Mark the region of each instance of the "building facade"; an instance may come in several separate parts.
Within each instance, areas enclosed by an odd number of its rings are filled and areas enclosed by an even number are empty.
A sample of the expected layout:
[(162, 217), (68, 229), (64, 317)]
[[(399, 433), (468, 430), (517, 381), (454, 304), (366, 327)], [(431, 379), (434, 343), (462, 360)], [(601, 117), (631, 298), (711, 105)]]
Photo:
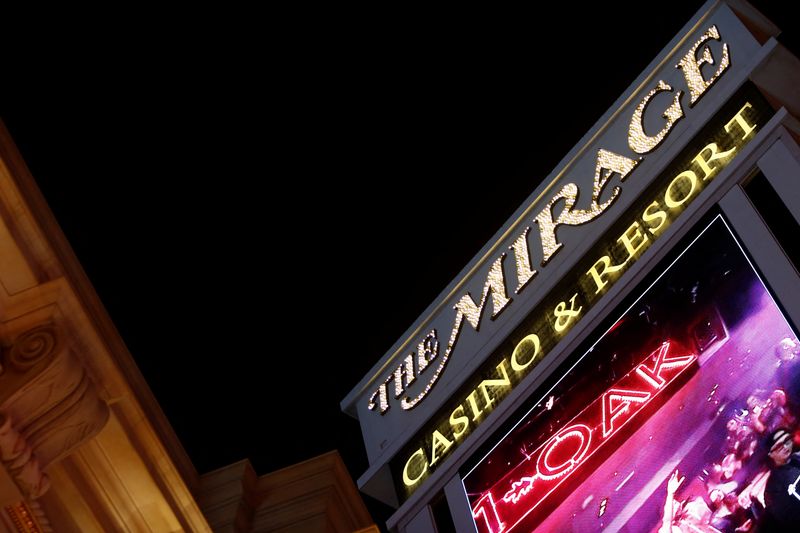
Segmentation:
[(0, 531), (21, 533), (58, 532), (193, 532), (324, 531), (328, 532), (377, 531), (367, 510), (337, 451), (258, 477), (247, 460), (200, 476), (149, 388), (58, 225), (6, 129), (0, 123), (0, 464)]
[(800, 370), (798, 249), (794, 243), (800, 217), (800, 123), (800, 61), (775, 40), (779, 28), (745, 1), (707, 2), (474, 258), (342, 402), (342, 408), (360, 421), (370, 466), (358, 481), (359, 489), (397, 508), (387, 525), (399, 532), (574, 530), (648, 531), (689, 522), (722, 529), (757, 524), (774, 512), (764, 490), (772, 467), (763, 444), (778, 426), (795, 430), (800, 416)]

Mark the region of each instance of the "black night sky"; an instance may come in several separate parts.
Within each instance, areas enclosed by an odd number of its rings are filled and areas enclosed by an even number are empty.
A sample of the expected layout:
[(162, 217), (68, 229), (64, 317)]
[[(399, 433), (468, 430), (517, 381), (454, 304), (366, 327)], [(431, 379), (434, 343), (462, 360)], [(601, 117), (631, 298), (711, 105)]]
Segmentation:
[[(487, 12), (482, 8), (447, 11), (328, 7), (313, 12), (285, 11), (250, 17), (245, 13), (198, 13), (198, 23), (167, 21), (128, 31), (105, 30), (101, 40), (80, 37), (31, 59), (26, 72), (7, 77), (1, 116), (132, 354), (200, 473), (249, 457), (261, 475), (338, 447), (355, 480), (368, 468), (358, 423), (340, 412), (339, 402), (383, 355), (700, 7), (701, 2), (625, 5), (605, 2), (579, 7), (566, 2), (539, 13)], [(796, 51), (796, 33), (785, 7), (755, 3), (787, 33), (783, 38)], [(386, 520), (387, 510), (369, 501), (377, 521)]]

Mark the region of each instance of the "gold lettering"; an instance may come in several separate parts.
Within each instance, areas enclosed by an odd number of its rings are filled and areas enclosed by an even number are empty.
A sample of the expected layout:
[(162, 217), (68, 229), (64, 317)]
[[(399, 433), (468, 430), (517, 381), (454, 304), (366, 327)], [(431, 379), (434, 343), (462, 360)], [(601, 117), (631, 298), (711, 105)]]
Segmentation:
[(720, 35), (716, 26), (712, 25), (699, 39), (675, 67), (682, 70), (690, 93), (690, 107), (692, 107), (705, 92), (729, 66), (728, 45), (723, 42), (722, 57), (715, 73), (707, 81), (703, 75), (701, 69), (704, 64), (714, 65), (714, 60), (707, 44), (703, 46), (701, 58), (697, 56), (698, 48), (710, 39), (720, 40)]
[[(718, 147), (716, 143), (710, 143), (701, 150), (693, 160), (701, 169), (703, 172), (703, 181), (708, 179), (723, 166), (719, 166), (711, 167), (709, 164), (715, 161), (729, 157), (736, 150), (736, 146), (728, 150), (717, 154)], [(711, 155), (707, 160), (702, 156), (706, 151), (710, 151)]]
[(479, 328), (479, 320), (487, 298), (491, 292), (494, 307), (491, 318), (494, 319), (512, 299), (507, 297), (502, 267), (502, 262), (506, 254), (502, 254), (493, 264), (489, 271), (484, 287), (479, 305), (477, 305), (468, 293), (462, 296), (454, 308), (465, 317), (473, 328), (477, 331)]
[(441, 454), (444, 455), (449, 449), (453, 443), (441, 434), (438, 430), (434, 430), (432, 437), (432, 451), (430, 465), (432, 466), (438, 462), (441, 457), (437, 455), (437, 448), (442, 447)]
[[(609, 199), (600, 205), (599, 200), (604, 188), (611, 176), (615, 173), (619, 174), (622, 182), (639, 162), (606, 150), (600, 149), (597, 154), (592, 199), (589, 210), (573, 209), (579, 197), (578, 187), (573, 183), (565, 184), (559, 192), (552, 198), (541, 212), (536, 216), (535, 221), (539, 225), (543, 255), (542, 263), (543, 267), (564, 244), (558, 242), (555, 232), (558, 226), (564, 224), (576, 226), (589, 222), (604, 212), (616, 199), (620, 191), (619, 187), (615, 187)], [(554, 218), (552, 210), (556, 203), (564, 199), (564, 207), (559, 214), (558, 218)]]
[[(646, 234), (641, 233), (639, 230), (639, 226), (638, 222), (633, 222), (620, 237), (617, 241), (622, 243), (628, 253), (628, 257), (623, 264), (627, 263), (642, 247), (649, 240)], [(634, 245), (632, 241), (637, 239), (641, 239), (638, 245)]]
[[(376, 397), (378, 397), (380, 393), (380, 385), (379, 388), (374, 391), (370, 397), (368, 404), (368, 410), (374, 410), (378, 405), (376, 402)], [(385, 394), (384, 396), (384, 401), (380, 404), (381, 412), (384, 412), (388, 407), (385, 400)]]
[(643, 222), (659, 221), (657, 226), (649, 226), (648, 231), (654, 235), (663, 227), (666, 222), (667, 216), (666, 212), (660, 209), (654, 212), (653, 209), (659, 209), (660, 205), (657, 201), (653, 201), (645, 210), (642, 216)]
[(532, 269), (527, 238), (530, 227), (526, 227), (523, 233), (515, 240), (513, 245), (508, 248), (513, 249), (515, 259), (518, 283), (517, 289), (515, 291), (518, 295), (522, 289), (538, 272)]
[(467, 398), (469, 404), (473, 413), (472, 421), (475, 423), (482, 413), (482, 410), (478, 407), (476, 398), (477, 390), (473, 390)]
[[(592, 201), (588, 209), (573, 209), (578, 199), (578, 186), (573, 183), (568, 183), (553, 197), (536, 217), (535, 221), (539, 226), (539, 232), (542, 242), (542, 266), (544, 266), (563, 245), (556, 237), (556, 228), (562, 224), (577, 226), (584, 224), (594, 219), (605, 211), (616, 199), (619, 192), (619, 187), (614, 187), (611, 197), (602, 204), (598, 203), (604, 187), (614, 173), (619, 174), (622, 182), (639, 162), (607, 150), (597, 150), (597, 156), (592, 193)], [(559, 214), (557, 219), (553, 217), (553, 207), (560, 200), (564, 200), (564, 207)]]
[[(407, 396), (401, 400), (401, 407), (405, 410), (411, 409), (419, 403), (433, 386), (441, 374), (447, 363), (458, 338), (464, 318), (464, 314), (459, 311), (456, 315), (449, 339), (447, 348), (439, 363), (424, 389), (414, 398)], [(435, 338), (435, 329), (432, 332)]]
[[(423, 451), (420, 447), (415, 453), (410, 456), (405, 465), (403, 471), (403, 480), (405, 485), (411, 487), (421, 480), (428, 468), (428, 464)], [(415, 458), (421, 458), (423, 466), (415, 477), (410, 477), (409, 472), (409, 467)]]
[(648, 136), (644, 131), (644, 124), (643, 119), (644, 111), (652, 97), (659, 92), (666, 91), (672, 91), (672, 87), (663, 81), (659, 80), (657, 87), (649, 92), (638, 105), (634, 112), (629, 126), (628, 143), (631, 149), (638, 154), (645, 154), (655, 149), (663, 140), (677, 121), (683, 117), (684, 115), (680, 102), (680, 97), (683, 91), (678, 91), (673, 98), (673, 103), (666, 109), (662, 115), (667, 120), (663, 128), (655, 136)]
[(741, 138), (742, 140), (748, 137), (755, 130), (756, 126), (748, 123), (743, 114), (745, 110), (752, 107), (749, 102), (744, 104), (744, 105), (729, 122), (725, 125), (725, 129), (729, 134), (731, 131), (731, 127), (735, 124), (742, 130), (743, 134)]
[[(601, 257), (587, 272), (591, 277), (594, 282), (596, 287), (595, 294), (599, 294), (607, 284), (610, 279), (610, 274), (614, 274), (623, 269), (624, 267), (645, 244), (649, 239), (646, 234), (640, 231), (640, 227), (638, 222), (633, 222), (617, 240), (623, 245), (628, 255), (624, 261), (617, 265), (612, 265), (610, 257), (606, 255)], [(663, 216), (661, 224), (656, 229), (660, 228), (666, 218), (666, 214), (660, 211)], [(649, 206), (645, 212), (658, 204), (655, 202)], [(659, 218), (656, 216), (652, 216), (648, 220)]]
[[(674, 178), (667, 187), (665, 194), (665, 202), (668, 208), (673, 209), (685, 203), (692, 195), (696, 189), (697, 181), (697, 176), (692, 170), (686, 170)], [(674, 199), (672, 191), (676, 189), (678, 193), (682, 194), (682, 198), (678, 200)], [(688, 187), (679, 183), (679, 181), (683, 181), (684, 178), (689, 180), (689, 184)]]
[(487, 407), (491, 407), (494, 403), (494, 398), (489, 395), (488, 392), (487, 387), (510, 387), (511, 383), (507, 373), (506, 364), (506, 360), (504, 359), (497, 365), (497, 369), (502, 376), (502, 379), (488, 379), (481, 382), (479, 386), (485, 398)]
[(417, 350), (418, 358), (418, 372), (422, 372), (428, 365), (431, 361), (437, 357), (439, 344), (436, 330), (432, 329), (423, 341), (419, 343)]
[[(537, 357), (540, 351), (540, 341), (538, 335), (534, 334), (529, 334), (520, 341), (515, 347), (512, 353), (511, 360), (512, 369), (516, 372), (520, 372), (526, 369)], [(525, 363), (519, 363), (519, 355), (529, 356)], [(530, 345), (534, 345), (531, 350)]]
[[(388, 396), (388, 384), (394, 377), (394, 373), (391, 373), (381, 385), (376, 390), (371, 396), (368, 405), (368, 410), (373, 410), (378, 406), (380, 414), (384, 414), (389, 409)], [(375, 401), (377, 395), (379, 402), (377, 405)]]
[(578, 293), (575, 293), (569, 300), (570, 305), (568, 309), (565, 301), (561, 301), (556, 307), (553, 312), (555, 318), (554, 327), (557, 332), (561, 333), (566, 330), (569, 325), (580, 313), (582, 306), (575, 308)]
[[(603, 256), (591, 267), (587, 274), (590, 274), (596, 285), (596, 289), (595, 294), (599, 294), (608, 282), (608, 280), (603, 278), (604, 275), (612, 274), (624, 268), (625, 262), (615, 266), (611, 266), (611, 260), (609, 256)], [(602, 269), (598, 271), (598, 267), (602, 267)]]
[[(562, 188), (548, 203), (535, 219), (539, 227), (543, 252), (542, 267), (550, 260), (550, 258), (564, 245), (556, 240), (555, 231), (558, 225), (565, 224), (576, 225), (585, 223), (594, 218), (591, 213), (577, 210), (573, 211), (574, 205), (578, 197), (578, 187), (572, 183), (567, 183)], [(553, 218), (552, 209), (557, 202), (564, 199), (564, 206), (557, 219)]]
[[(449, 421), (452, 428), (454, 428), (454, 436), (456, 440), (460, 439), (467, 431), (469, 424), (469, 418), (464, 415), (464, 409), (463, 405), (460, 405), (454, 409), (450, 416)], [(460, 428), (456, 429), (455, 428), (460, 425)]]
[(396, 398), (401, 396), (407, 386), (416, 379), (414, 372), (414, 356), (413, 353), (408, 355), (400, 365), (394, 370), (395, 394)]
[(637, 161), (604, 149), (600, 149), (597, 154), (595, 175), (593, 185), (592, 212), (599, 211), (598, 214), (606, 209), (616, 198), (620, 191), (620, 188), (615, 186), (609, 199), (602, 204), (597, 204), (604, 188), (611, 176), (615, 173), (620, 175), (620, 181), (624, 181), (630, 172), (635, 168), (639, 161)]

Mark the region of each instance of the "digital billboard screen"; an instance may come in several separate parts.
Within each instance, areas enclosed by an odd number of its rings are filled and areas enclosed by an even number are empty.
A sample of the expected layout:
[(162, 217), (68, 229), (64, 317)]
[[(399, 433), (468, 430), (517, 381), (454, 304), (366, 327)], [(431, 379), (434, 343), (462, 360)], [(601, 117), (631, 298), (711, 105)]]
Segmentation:
[(541, 531), (748, 531), (773, 519), (778, 504), (765, 492), (776, 461), (770, 458), (770, 439), (779, 428), (786, 428), (791, 441), (800, 409), (800, 347), (797, 336), (720, 215), (698, 229), (691, 241), (679, 247), (679, 256), (667, 258), (620, 309), (610, 315), (614, 322), (590, 340), (592, 344), (567, 361), (530, 399), (535, 404), (492, 441), (492, 448), (477, 455), (462, 478), (478, 532)]

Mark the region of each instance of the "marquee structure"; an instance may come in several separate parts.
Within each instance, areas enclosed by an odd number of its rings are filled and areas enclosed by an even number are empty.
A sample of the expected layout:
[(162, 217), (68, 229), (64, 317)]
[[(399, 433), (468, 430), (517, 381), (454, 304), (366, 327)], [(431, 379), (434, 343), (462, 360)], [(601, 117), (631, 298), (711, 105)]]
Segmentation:
[[(655, 530), (661, 523), (668, 481), (675, 471), (696, 481), (683, 488), (683, 497), (703, 497), (726, 481), (711, 475), (734, 462), (739, 486), (726, 492), (758, 501), (757, 483), (767, 466), (756, 454), (756, 444), (772, 424), (800, 419), (800, 390), (793, 386), (800, 346), (796, 333), (800, 318), (798, 264), (791, 243), (800, 222), (800, 124), (799, 61), (775, 40), (779, 29), (745, 1), (707, 2), (473, 259), (340, 404), (360, 421), (370, 467), (358, 481), (361, 490), (398, 508), (387, 525), (398, 532), (550, 530), (561, 528)], [(709, 509), (709, 520), (719, 519), (716, 509)]]

